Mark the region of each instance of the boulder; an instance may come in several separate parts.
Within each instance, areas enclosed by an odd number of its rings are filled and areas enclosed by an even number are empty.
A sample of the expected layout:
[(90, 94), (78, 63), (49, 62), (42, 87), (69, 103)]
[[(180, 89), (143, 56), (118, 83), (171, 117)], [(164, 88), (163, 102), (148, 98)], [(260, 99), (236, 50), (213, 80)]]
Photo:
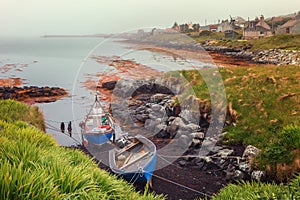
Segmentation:
[(185, 135), (181, 135), (178, 139), (177, 142), (178, 146), (182, 148), (182, 149), (186, 149), (190, 146), (192, 141), (191, 138)]
[(191, 123), (189, 124), (180, 126), (180, 130), (181, 129), (185, 130), (189, 132), (193, 132), (199, 130), (200, 129), (199, 125)]
[(149, 115), (145, 114), (139, 114), (135, 115), (135, 118), (139, 121), (143, 123), (145, 123), (145, 122), (149, 117)]
[(158, 93), (153, 95), (152, 95), (150, 99), (152, 103), (153, 102), (158, 103), (164, 100), (172, 98), (171, 97), (171, 96), (167, 94)]
[(186, 109), (183, 110), (182, 109), (179, 115), (186, 123), (193, 123), (197, 124), (199, 123), (199, 119), (198, 121), (200, 114), (196, 112), (192, 112)]
[(266, 173), (263, 171), (260, 170), (256, 170), (251, 173), (251, 177), (254, 181), (255, 180), (259, 181), (265, 178)]
[(230, 149), (223, 149), (221, 150), (214, 155), (215, 156), (223, 158), (226, 158), (231, 155), (234, 151)]
[(255, 158), (257, 157), (260, 152), (261, 151), (257, 148), (251, 145), (248, 145), (244, 151), (243, 155), (242, 157), (247, 160), (245, 161), (250, 165)]
[(196, 138), (193, 138), (192, 141), (192, 146), (195, 148), (199, 148), (201, 144), (202, 143), (200, 139)]
[(181, 118), (180, 117), (176, 117), (170, 124), (167, 128), (167, 130), (172, 138), (173, 137), (176, 135), (177, 130), (181, 127), (185, 126), (185, 125)]
[(190, 134), (192, 138), (203, 140), (205, 138), (205, 134), (202, 132), (194, 132)]
[(226, 174), (226, 180), (240, 180), (245, 178), (245, 175), (242, 171), (238, 170), (234, 170), (233, 172), (227, 171)]
[(164, 109), (164, 107), (158, 104), (154, 104), (151, 106), (151, 110), (155, 112), (159, 111), (163, 109)]
[(187, 162), (183, 160), (181, 160), (177, 163), (182, 167), (183, 167), (187, 165)]

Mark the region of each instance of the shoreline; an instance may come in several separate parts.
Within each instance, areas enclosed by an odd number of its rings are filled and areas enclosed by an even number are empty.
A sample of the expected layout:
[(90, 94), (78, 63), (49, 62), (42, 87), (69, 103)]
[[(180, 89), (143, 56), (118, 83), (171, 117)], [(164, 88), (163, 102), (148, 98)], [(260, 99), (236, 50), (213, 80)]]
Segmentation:
[(123, 41), (120, 41), (130, 46), (130, 48), (141, 50), (146, 50), (154, 52), (164, 53), (164, 54), (180, 58), (187, 60), (191, 59), (203, 62), (203, 63), (215, 65), (219, 67), (229, 67), (244, 66), (246, 67), (251, 66), (258, 65), (261, 63), (256, 63), (245, 57), (244, 58), (240, 57), (236, 57), (229, 55), (223, 54), (227, 51), (219, 51), (215, 48), (207, 48), (203, 46), (195, 44), (195, 46), (185, 45), (186, 44), (170, 45), (169, 43), (159, 42), (158, 43), (146, 41), (132, 40), (127, 40)]
[[(138, 49), (139, 47), (143, 48), (148, 46), (149, 50), (153, 49), (154, 53), (157, 48), (163, 49), (169, 51), (178, 55), (188, 55), (188, 53), (202, 53), (206, 52), (210, 57), (211, 60), (218, 66), (228, 67), (239, 66), (246, 66), (269, 65), (300, 65), (300, 52), (298, 51), (277, 49), (261, 50), (250, 51), (245, 48), (234, 48), (221, 46), (209, 45), (202, 45), (199, 43), (187, 44), (183, 44), (171, 41), (172, 42), (166, 41), (144, 40), (126, 39), (128, 40), (120, 41)], [(196, 59), (200, 59), (193, 56), (188, 56), (185, 58)], [(210, 60), (206, 58), (204, 61)]]

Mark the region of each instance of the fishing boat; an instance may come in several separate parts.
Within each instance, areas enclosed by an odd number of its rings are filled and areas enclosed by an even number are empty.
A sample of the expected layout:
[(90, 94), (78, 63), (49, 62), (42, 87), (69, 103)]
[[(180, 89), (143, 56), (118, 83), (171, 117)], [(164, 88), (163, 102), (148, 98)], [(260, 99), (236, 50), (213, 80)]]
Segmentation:
[(99, 145), (103, 144), (107, 142), (112, 138), (113, 141), (115, 136), (114, 133), (114, 123), (112, 117), (108, 112), (104, 112), (104, 110), (98, 98), (97, 94), (96, 93), (95, 101), (86, 117), (84, 121), (80, 123), (82, 137), (83, 145), (86, 146), (88, 142), (89, 143)]
[(111, 170), (115, 173), (123, 176), (127, 180), (131, 182), (148, 182), (151, 188), (152, 184), (151, 180), (156, 164), (156, 146), (148, 139), (140, 135), (138, 135), (126, 140), (127, 144), (122, 148), (115, 148), (109, 151), (109, 162)]

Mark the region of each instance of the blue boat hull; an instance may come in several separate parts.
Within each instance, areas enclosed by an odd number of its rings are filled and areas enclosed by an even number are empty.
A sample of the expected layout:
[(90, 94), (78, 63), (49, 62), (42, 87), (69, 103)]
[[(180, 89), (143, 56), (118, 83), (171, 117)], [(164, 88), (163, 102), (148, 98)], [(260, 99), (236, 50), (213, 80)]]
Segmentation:
[(150, 181), (152, 176), (155, 169), (156, 163), (156, 155), (153, 155), (153, 157), (151, 161), (149, 162), (147, 166), (143, 166), (145, 167), (140, 171), (142, 172), (130, 173), (122, 173), (121, 171), (120, 175), (124, 177), (123, 178), (132, 183), (138, 182), (139, 183), (145, 183)]
[[(138, 135), (134, 137), (134, 140), (138, 140), (140, 142), (134, 142), (128, 145), (128, 149), (126, 146), (118, 150), (114, 149), (109, 152), (109, 157), (110, 167), (113, 172), (121, 176), (128, 181), (132, 183), (137, 182), (150, 182), (154, 171), (156, 166), (156, 146), (148, 139), (142, 136)], [(134, 158), (134, 154), (139, 156)], [(130, 161), (131, 157), (133, 159)], [(120, 158), (120, 160), (117, 159)], [(118, 165), (117, 163), (118, 160)]]
[(83, 134), (84, 139), (85, 139), (90, 143), (94, 144), (99, 145), (103, 144), (107, 142), (112, 138), (113, 132), (112, 130), (111, 132), (104, 134)]

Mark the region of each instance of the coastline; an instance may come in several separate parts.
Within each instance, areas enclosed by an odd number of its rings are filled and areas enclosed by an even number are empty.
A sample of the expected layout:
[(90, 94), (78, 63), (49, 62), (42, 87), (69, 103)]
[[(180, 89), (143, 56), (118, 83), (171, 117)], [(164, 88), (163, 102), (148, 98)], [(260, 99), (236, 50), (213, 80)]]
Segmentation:
[(259, 50), (251, 51), (246, 48), (234, 48), (221, 46), (217, 46), (210, 44), (201, 45), (200, 43), (188, 44), (172, 43), (174, 42), (163, 41), (141, 40), (128, 39), (121, 42), (128, 44), (132, 48), (143, 50), (147, 50), (155, 52), (164, 52), (167, 54), (188, 59), (195, 59), (204, 62), (216, 65), (222, 67), (226, 67), (243, 66), (248, 67), (267, 64), (270, 65), (300, 65), (300, 51), (286, 50), (275, 49), (265, 50)]

